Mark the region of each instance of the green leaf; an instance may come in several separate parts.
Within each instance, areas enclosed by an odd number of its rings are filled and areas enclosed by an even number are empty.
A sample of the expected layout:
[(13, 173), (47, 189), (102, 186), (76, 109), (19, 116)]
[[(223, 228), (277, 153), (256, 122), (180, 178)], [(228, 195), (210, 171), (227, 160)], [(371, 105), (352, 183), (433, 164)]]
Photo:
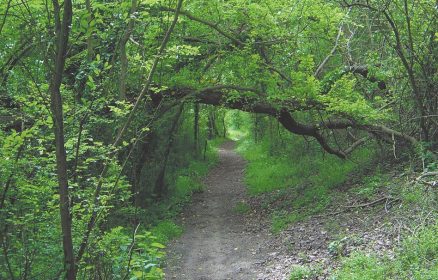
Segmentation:
[(157, 242), (154, 242), (150, 244), (153, 248), (154, 247), (162, 249), (166, 248), (166, 246), (162, 244)]

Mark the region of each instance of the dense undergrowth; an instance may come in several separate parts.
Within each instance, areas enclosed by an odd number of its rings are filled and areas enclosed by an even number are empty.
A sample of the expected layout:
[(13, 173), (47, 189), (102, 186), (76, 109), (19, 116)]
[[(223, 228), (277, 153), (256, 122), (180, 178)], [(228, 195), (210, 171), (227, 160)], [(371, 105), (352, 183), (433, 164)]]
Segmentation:
[[(87, 267), (79, 277), (85, 279), (92, 274), (106, 275), (112, 279), (123, 279), (129, 275), (129, 279), (164, 279), (164, 273), (162, 268), (163, 262), (166, 256), (165, 249), (168, 242), (182, 234), (183, 228), (175, 223), (176, 215), (180, 213), (183, 206), (189, 202), (192, 194), (203, 190), (201, 179), (216, 162), (218, 158), (216, 148), (222, 140), (216, 139), (210, 142), (206, 152), (205, 159), (196, 156), (192, 157), (180, 158), (179, 163), (186, 167), (175, 168), (166, 174), (169, 187), (169, 194), (167, 198), (150, 204), (147, 208), (123, 208), (115, 212), (115, 217), (110, 218), (108, 225), (110, 230), (105, 233), (94, 248), (99, 254), (99, 259), (92, 261), (98, 265)], [(137, 225), (134, 229), (130, 226), (134, 221)], [(99, 269), (108, 270), (110, 271), (99, 271)]]
[(386, 258), (380, 258), (375, 255), (361, 252), (356, 252), (342, 261), (342, 265), (334, 274), (333, 279), (340, 280), (351, 280), (368, 279), (372, 280), (395, 279), (416, 279), (420, 280), (427, 279), (438, 279), (438, 223), (427, 227), (412, 235), (406, 238), (400, 248), (397, 249), (394, 259)]
[[(171, 112), (150, 127), (155, 138), (145, 136), (141, 147), (126, 144), (126, 150), (120, 150), (121, 161), (112, 161), (99, 198), (97, 225), (90, 231), (89, 245), (78, 265), (77, 279), (162, 279), (164, 275), (162, 268), (167, 243), (181, 234), (183, 229), (174, 223), (175, 218), (185, 204), (189, 202), (191, 194), (202, 190), (201, 179), (218, 159), (216, 147), (223, 140), (217, 139), (206, 141), (206, 132), (199, 133), (199, 140), (208, 145), (194, 149), (192, 123), (190, 119), (178, 122), (179, 128), (174, 134), (176, 139), (169, 146), (169, 120), (175, 115)], [(61, 234), (57, 190), (53, 169), (55, 161), (50, 144), (53, 139), (50, 135), (38, 142), (33, 139), (34, 135), (45, 133), (47, 127), (37, 125), (22, 132), (3, 133), (0, 129), (0, 184), (6, 185), (8, 192), (2, 191), (0, 213), (0, 234), (3, 252), (0, 256), (0, 279), (56, 279), (62, 273)], [(78, 251), (92, 213), (94, 189), (98, 181), (102, 160), (108, 152), (103, 146), (108, 136), (101, 131), (109, 132), (101, 122), (97, 131), (86, 130), (82, 132), (83, 141), (76, 158), (78, 173), (71, 180), (71, 188), (79, 193), (71, 196), (73, 223), (73, 239), (76, 251)], [(158, 175), (162, 166), (166, 167), (164, 181), (167, 192), (161, 197), (157, 197), (155, 189)], [(68, 146), (69, 164), (75, 161), (73, 150), (75, 141), (70, 141)], [(122, 162), (129, 150), (134, 151), (124, 168)], [(205, 124), (207, 117), (201, 109), (200, 123)], [(92, 177), (82, 178), (83, 172), (94, 172)], [(193, 112), (188, 109), (182, 113), (189, 117)], [(168, 148), (169, 152), (167, 164), (163, 159)]]
[[(406, 237), (399, 247), (395, 248), (395, 253), (393, 257), (383, 256), (379, 256), (374, 252), (354, 251), (348, 256), (341, 258), (339, 267), (331, 271), (329, 279), (334, 280), (373, 280), (396, 279), (411, 280), (438, 279), (438, 224), (433, 224), (423, 228), (416, 233)], [(289, 280), (314, 279), (322, 274), (322, 266), (312, 266), (301, 265), (293, 267)]]
[[(392, 249), (394, 252), (392, 257), (368, 251), (354, 251), (349, 255), (341, 258), (339, 268), (333, 271), (333, 279), (339, 280), (356, 279), (368, 279), (372, 280), (389, 279), (438, 279), (438, 218), (437, 214), (438, 204), (438, 192), (433, 187), (415, 180), (416, 173), (407, 169), (401, 179), (384, 177), (384, 175), (376, 176), (371, 181), (379, 184), (370, 184), (369, 180), (363, 187), (374, 189), (374, 195), (378, 192), (384, 192), (398, 199), (399, 203), (396, 209), (391, 210), (393, 219), (396, 223), (392, 222), (387, 225), (388, 229), (397, 232), (400, 242)], [(364, 194), (359, 187), (353, 190), (360, 195)], [(368, 198), (373, 192), (369, 189), (365, 193)], [(376, 178), (380, 178), (379, 182)]]
[(272, 141), (266, 138), (256, 144), (252, 138), (243, 138), (238, 145), (238, 150), (248, 161), (245, 177), (248, 188), (249, 194), (254, 195), (270, 193), (265, 200), (264, 207), (275, 209), (272, 214), (272, 231), (276, 233), (284, 229), (290, 224), (304, 219), (310, 215), (319, 213), (327, 207), (331, 200), (331, 192), (337, 187), (349, 180), (352, 174), (358, 175), (371, 165), (374, 154), (371, 148), (365, 147), (356, 151), (348, 161), (324, 154), (312, 145), (308, 145), (303, 138), (294, 137), (283, 141), (279, 146), (272, 146)]
[[(320, 276), (330, 274), (329, 278), (334, 280), (427, 279), (438, 279), (438, 235), (437, 216), (438, 202), (436, 189), (425, 184), (421, 184), (415, 179), (418, 175), (418, 163), (406, 161), (393, 161), (393, 155), (376, 154), (375, 147), (365, 146), (355, 151), (348, 160), (341, 160), (335, 157), (323, 154), (305, 139), (297, 137), (282, 139), (280, 131), (273, 139), (270, 126), (265, 124), (266, 131), (254, 137), (255, 126), (239, 127), (239, 131), (231, 130), (230, 135), (239, 140), (237, 149), (248, 162), (245, 177), (249, 194), (261, 198), (263, 207), (271, 214), (271, 231), (278, 233), (295, 223), (302, 221), (316, 214), (324, 213), (328, 206), (335, 204), (346, 195), (364, 203), (378, 201), (383, 197), (397, 201), (396, 206), (390, 212), (394, 220), (382, 221), (389, 231), (397, 229), (401, 242), (392, 249), (395, 253), (387, 255), (384, 251), (379, 253), (368, 250), (353, 250), (344, 255), (343, 241), (357, 238), (339, 233), (339, 240), (333, 240), (326, 249), (330, 252), (336, 251), (333, 255), (334, 261), (338, 263), (337, 268), (324, 268), (320, 265), (299, 265), (292, 268), (290, 280), (307, 279), (315, 279)], [(243, 203), (235, 207), (237, 211), (243, 214), (250, 210), (250, 206)], [(436, 166), (432, 162), (425, 171), (436, 171)]]

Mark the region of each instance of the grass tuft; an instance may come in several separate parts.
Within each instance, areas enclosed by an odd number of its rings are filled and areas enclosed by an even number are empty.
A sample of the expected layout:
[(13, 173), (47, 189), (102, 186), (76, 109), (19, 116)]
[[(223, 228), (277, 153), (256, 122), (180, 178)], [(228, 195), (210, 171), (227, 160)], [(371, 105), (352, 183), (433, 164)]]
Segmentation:
[[(267, 140), (256, 144), (250, 139), (242, 140), (239, 144), (237, 150), (248, 162), (245, 175), (246, 184), (250, 195), (257, 195), (268, 192), (273, 197), (277, 195), (287, 196), (287, 200), (276, 198), (271, 200), (281, 203), (280, 208), (281, 213), (274, 213), (272, 217), (272, 232), (278, 232), (284, 229), (290, 224), (301, 220), (310, 215), (322, 212), (329, 204), (331, 200), (331, 191), (348, 180), (352, 173), (356, 173), (364, 169), (364, 166), (369, 165), (373, 157), (372, 149), (368, 148), (357, 149), (350, 160), (342, 160), (333, 156), (324, 155), (319, 151), (302, 152), (307, 147), (303, 139), (297, 137), (281, 147), (272, 148), (272, 143)], [(272, 208), (270, 204), (266, 208)]]
[(243, 214), (245, 214), (251, 211), (251, 207), (246, 202), (242, 201), (241, 201), (237, 203), (233, 210), (238, 213)]

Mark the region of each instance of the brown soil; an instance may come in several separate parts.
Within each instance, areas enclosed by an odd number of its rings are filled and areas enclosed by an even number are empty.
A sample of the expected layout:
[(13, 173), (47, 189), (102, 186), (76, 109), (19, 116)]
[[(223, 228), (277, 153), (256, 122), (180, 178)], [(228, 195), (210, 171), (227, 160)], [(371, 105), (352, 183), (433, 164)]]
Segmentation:
[[(166, 279), (191, 280), (221, 280), (225, 279), (248, 280), (288, 280), (291, 269), (296, 265), (308, 265), (321, 268), (316, 279), (327, 279), (333, 268), (339, 265), (339, 255), (347, 255), (352, 251), (358, 249), (372, 251), (391, 256), (393, 246), (398, 240), (400, 231), (396, 230), (393, 211), (384, 205), (375, 205), (371, 207), (354, 209), (344, 213), (337, 213), (341, 206), (356, 204), (356, 198), (339, 194), (339, 199), (326, 210), (324, 215), (316, 216), (294, 224), (279, 234), (273, 235), (270, 231), (270, 211), (261, 205), (264, 201), (263, 197), (248, 197), (243, 180), (246, 162), (234, 151), (234, 143), (228, 141), (219, 150), (219, 163), (210, 172), (204, 181), (206, 188), (204, 192), (194, 195), (192, 203), (185, 209), (181, 216), (181, 223), (185, 229), (183, 236), (169, 245), (166, 271)], [(235, 207), (240, 201), (251, 205), (251, 211), (244, 214), (236, 212)], [(339, 252), (338, 257), (329, 252), (329, 244), (334, 241)]]
[(166, 275), (166, 279), (194, 280), (235, 279), (257, 279), (257, 275), (267, 256), (272, 250), (269, 246), (270, 235), (269, 228), (256, 232), (249, 230), (254, 228), (248, 224), (263, 224), (267, 223), (253, 216), (249, 219), (235, 210), (236, 204), (247, 199), (245, 187), (243, 181), (243, 174), (245, 167), (245, 161), (233, 150), (234, 144), (228, 141), (219, 150), (219, 163), (210, 172), (205, 181), (206, 188), (204, 192), (194, 195), (192, 203), (184, 212), (181, 219), (185, 230), (184, 235), (169, 246), (169, 252)]

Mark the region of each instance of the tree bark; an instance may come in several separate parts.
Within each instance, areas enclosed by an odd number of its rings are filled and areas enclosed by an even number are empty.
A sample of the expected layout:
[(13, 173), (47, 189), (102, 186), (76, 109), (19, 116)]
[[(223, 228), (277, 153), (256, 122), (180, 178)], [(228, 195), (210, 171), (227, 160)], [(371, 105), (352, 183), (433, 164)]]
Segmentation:
[(55, 136), (56, 156), (56, 165), (59, 188), (61, 225), (63, 240), (64, 262), (64, 268), (66, 272), (66, 279), (71, 280), (76, 279), (74, 256), (71, 225), (72, 221), (69, 202), (69, 188), (67, 170), (67, 164), (64, 133), (62, 96), (60, 91), (65, 63), (70, 27), (72, 19), (72, 4), (71, 0), (65, 0), (63, 6), (63, 16), (61, 21), (60, 14), (61, 9), (57, 0), (53, 0), (55, 12), (56, 44), (56, 53), (54, 69), (49, 88), (51, 99), (51, 107), (53, 122), (53, 127)]

